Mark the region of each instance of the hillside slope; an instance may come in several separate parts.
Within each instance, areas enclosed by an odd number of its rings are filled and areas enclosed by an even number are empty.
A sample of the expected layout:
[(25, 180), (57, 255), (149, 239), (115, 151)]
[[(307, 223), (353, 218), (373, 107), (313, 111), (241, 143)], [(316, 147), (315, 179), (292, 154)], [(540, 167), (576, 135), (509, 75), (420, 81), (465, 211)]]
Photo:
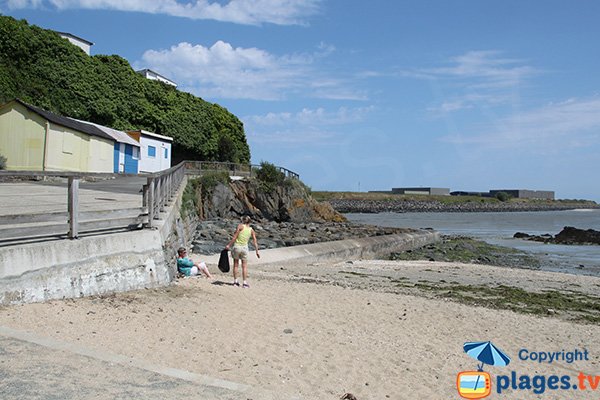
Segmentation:
[(250, 161), (250, 153), (242, 122), (224, 108), (159, 82), (149, 80), (136, 73), (125, 59), (115, 55), (108, 56), (104, 55), (89, 56), (53, 31), (30, 25), (26, 21), (0, 15), (0, 104), (16, 98), (58, 114), (92, 122), (118, 129), (143, 129), (174, 138), (173, 163), (186, 159), (239, 162), (245, 163)]

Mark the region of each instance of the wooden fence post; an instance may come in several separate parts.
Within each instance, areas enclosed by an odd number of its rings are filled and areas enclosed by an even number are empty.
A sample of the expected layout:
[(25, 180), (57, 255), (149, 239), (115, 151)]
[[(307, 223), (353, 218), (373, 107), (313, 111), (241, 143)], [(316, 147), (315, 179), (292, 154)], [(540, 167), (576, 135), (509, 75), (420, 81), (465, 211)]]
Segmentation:
[(69, 231), (68, 236), (70, 239), (74, 239), (78, 237), (79, 208), (79, 199), (78, 195), (79, 183), (80, 178), (70, 177), (68, 179), (68, 202), (69, 224)]
[(154, 209), (155, 195), (154, 186), (155, 178), (149, 177), (147, 180), (147, 196), (148, 218), (148, 228), (151, 228), (154, 217)]
[(143, 192), (142, 199), (142, 207), (147, 207), (148, 203), (148, 184), (146, 184), (142, 186), (142, 194)]

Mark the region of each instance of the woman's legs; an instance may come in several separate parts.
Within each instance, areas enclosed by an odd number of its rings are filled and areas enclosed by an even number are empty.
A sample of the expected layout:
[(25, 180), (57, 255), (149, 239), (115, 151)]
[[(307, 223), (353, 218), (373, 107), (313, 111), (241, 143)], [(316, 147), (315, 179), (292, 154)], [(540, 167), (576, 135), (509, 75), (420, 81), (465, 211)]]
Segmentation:
[(238, 282), (237, 276), (237, 272), (239, 261), (239, 259), (234, 258), (233, 261), (233, 270), (234, 284)]
[(243, 282), (244, 286), (248, 286), (247, 283), (247, 275), (248, 277), (247, 268), (247, 260), (242, 260), (242, 270)]

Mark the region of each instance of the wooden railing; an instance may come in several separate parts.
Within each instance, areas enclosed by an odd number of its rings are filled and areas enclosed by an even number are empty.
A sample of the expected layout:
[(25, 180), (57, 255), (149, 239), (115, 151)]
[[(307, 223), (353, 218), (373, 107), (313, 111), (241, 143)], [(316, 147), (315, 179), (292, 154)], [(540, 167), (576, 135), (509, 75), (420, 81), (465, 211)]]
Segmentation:
[(113, 210), (94, 210), (84, 211), (80, 210), (80, 196), (79, 183), (83, 178), (105, 179), (112, 178), (118, 174), (94, 173), (54, 172), (20, 171), (0, 171), (0, 177), (21, 179), (68, 178), (67, 195), (67, 212), (54, 212), (32, 213), (12, 215), (0, 215), (0, 242), (49, 237), (66, 237), (72, 239), (78, 238), (82, 234), (106, 231), (113, 231), (117, 229), (140, 229), (147, 221), (147, 213), (145, 207), (124, 208)]
[(177, 192), (186, 172), (186, 163), (185, 161), (167, 170), (147, 176), (147, 184), (143, 186), (143, 207), (148, 209), (148, 218), (147, 227), (152, 228), (154, 219), (159, 219), (159, 213), (163, 211)]
[[(23, 180), (42, 178), (68, 178), (67, 201), (67, 212), (57, 212), (33, 213), (15, 215), (0, 215), (0, 244), (4, 242), (16, 242), (20, 240), (50, 237), (63, 237), (74, 239), (83, 234), (109, 232), (146, 228), (152, 228), (154, 223), (176, 195), (186, 174), (191, 175), (201, 175), (210, 171), (227, 171), (230, 176), (253, 176), (259, 165), (219, 162), (185, 161), (167, 170), (151, 174), (126, 174), (24, 171), (0, 171), (0, 178), (15, 178)], [(128, 208), (115, 210), (82, 211), (80, 207), (79, 184), (85, 178), (100, 179), (111, 179), (120, 177), (146, 177), (146, 182), (141, 189), (141, 207)], [(285, 168), (277, 167), (287, 177), (299, 180), (299, 175)]]
[[(199, 161), (185, 161), (186, 167), (186, 173), (191, 174), (200, 174), (205, 171), (227, 171), (232, 176), (252, 176), (256, 173), (254, 172), (262, 166), (254, 164), (244, 164), (225, 162)], [(294, 179), (299, 179), (299, 174), (285, 168), (276, 166), (279, 171), (283, 173), (286, 177)]]

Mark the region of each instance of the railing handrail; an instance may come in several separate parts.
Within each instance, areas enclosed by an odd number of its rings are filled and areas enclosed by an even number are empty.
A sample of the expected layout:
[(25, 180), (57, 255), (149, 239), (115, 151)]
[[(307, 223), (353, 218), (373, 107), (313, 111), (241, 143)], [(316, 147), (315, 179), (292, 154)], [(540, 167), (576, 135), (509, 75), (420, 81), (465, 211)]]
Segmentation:
[[(176, 194), (186, 174), (197, 174), (198, 171), (227, 170), (230, 174), (245, 173), (252, 177), (253, 171), (260, 167), (260, 165), (212, 161), (193, 161), (186, 160), (166, 170), (153, 173), (141, 174), (106, 173), (63, 171), (0, 171), (0, 177), (53, 177), (68, 178), (67, 202), (68, 210), (68, 220), (69, 230), (67, 234), (69, 238), (78, 238), (81, 222), (79, 218), (80, 214), (79, 199), (79, 181), (84, 178), (101, 178), (108, 179), (118, 177), (145, 177), (147, 182), (142, 189), (142, 213), (136, 218), (142, 222), (147, 214), (148, 222), (143, 225), (148, 228), (152, 228), (154, 220), (159, 219), (160, 214)], [(278, 170), (284, 173), (286, 177), (290, 177), (294, 179), (300, 179), (298, 174), (285, 168), (276, 166)], [(118, 228), (121, 222), (113, 221), (117, 223), (114, 227)], [(213, 168), (218, 165), (224, 168)], [(36, 219), (33, 215), (29, 215), (30, 218)]]
[[(47, 177), (59, 177), (66, 178), (73, 177), (84, 178), (82, 177), (99, 178), (130, 177), (159, 177), (170, 173), (184, 165), (191, 163), (203, 165), (223, 165), (226, 169), (235, 171), (247, 169), (251, 172), (254, 169), (262, 167), (258, 164), (250, 164), (215, 161), (207, 161), (185, 160), (167, 170), (151, 173), (117, 173), (95, 172), (63, 171), (49, 171), (23, 170), (19, 171), (5, 170), (0, 170), (0, 177), (34, 177), (38, 176)], [(298, 179), (300, 174), (283, 167), (277, 166), (275, 167), (287, 176)]]
[[(202, 161), (188, 160), (184, 163), (191, 163), (195, 164), (212, 166), (213, 165), (220, 165), (224, 167), (223, 169), (238, 171), (247, 169), (251, 174), (254, 169), (262, 168), (260, 164), (249, 164), (228, 162), (212, 161)], [(295, 179), (299, 179), (299, 174), (286, 168), (278, 166), (275, 166), (277, 169), (285, 174), (285, 176), (290, 177)], [(203, 170), (203, 168), (199, 168), (199, 170)]]

